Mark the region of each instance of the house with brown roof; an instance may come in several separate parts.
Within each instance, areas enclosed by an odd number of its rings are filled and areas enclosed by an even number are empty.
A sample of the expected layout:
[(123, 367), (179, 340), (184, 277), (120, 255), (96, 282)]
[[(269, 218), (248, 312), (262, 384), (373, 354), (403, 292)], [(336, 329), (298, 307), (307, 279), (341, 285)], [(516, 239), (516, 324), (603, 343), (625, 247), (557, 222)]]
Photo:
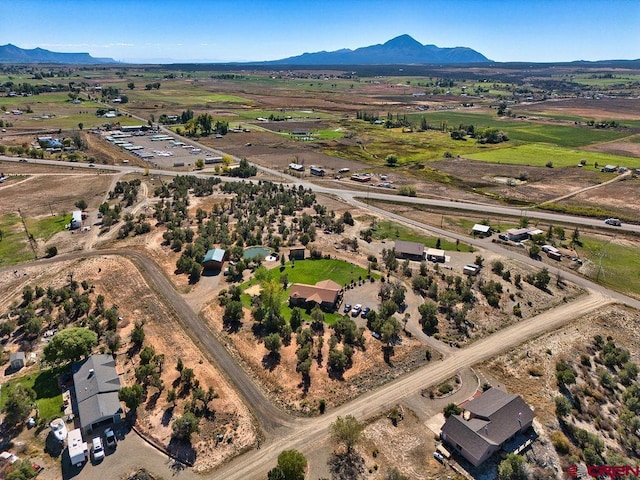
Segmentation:
[(406, 259), (420, 261), (425, 259), (425, 254), (424, 247), (423, 243), (398, 240), (396, 240), (394, 245), (395, 253), (396, 258)]
[(318, 282), (314, 285), (295, 283), (291, 286), (289, 298), (289, 304), (292, 306), (302, 306), (306, 308), (311, 308), (315, 305), (319, 305), (323, 310), (330, 311), (334, 311), (342, 293), (342, 286), (331, 280), (324, 280)]
[(441, 439), (475, 466), (480, 465), (498, 451), (505, 448), (519, 434), (524, 432), (531, 427), (535, 414), (521, 397), (495, 388), (491, 388), (478, 397), (461, 406), (463, 412), (458, 415), (452, 415), (447, 418), (441, 430)]

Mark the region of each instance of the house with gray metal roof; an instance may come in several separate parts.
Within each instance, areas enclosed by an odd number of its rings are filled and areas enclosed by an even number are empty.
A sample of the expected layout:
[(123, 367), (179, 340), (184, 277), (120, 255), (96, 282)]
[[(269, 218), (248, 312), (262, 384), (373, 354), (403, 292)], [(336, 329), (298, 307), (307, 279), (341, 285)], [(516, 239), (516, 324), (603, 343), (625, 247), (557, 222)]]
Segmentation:
[(100, 425), (105, 425), (120, 421), (123, 411), (118, 396), (121, 385), (120, 379), (115, 367), (115, 361), (111, 355), (101, 354), (93, 355), (82, 362), (74, 365), (73, 372), (74, 388), (78, 414), (82, 431), (88, 434)]
[(441, 432), (441, 439), (475, 466), (480, 465), (498, 451), (502, 449), (511, 440), (531, 427), (535, 414), (521, 397), (495, 388), (491, 388), (478, 397), (461, 406), (463, 412), (458, 415), (452, 415), (447, 418)]
[(221, 270), (223, 265), (226, 254), (225, 250), (219, 248), (215, 248), (207, 251), (206, 255), (202, 261), (202, 265), (205, 270)]
[(26, 357), (24, 352), (19, 351), (19, 352), (12, 353), (10, 356), (10, 365), (11, 369), (15, 370), (19, 370), (25, 366), (25, 361)]

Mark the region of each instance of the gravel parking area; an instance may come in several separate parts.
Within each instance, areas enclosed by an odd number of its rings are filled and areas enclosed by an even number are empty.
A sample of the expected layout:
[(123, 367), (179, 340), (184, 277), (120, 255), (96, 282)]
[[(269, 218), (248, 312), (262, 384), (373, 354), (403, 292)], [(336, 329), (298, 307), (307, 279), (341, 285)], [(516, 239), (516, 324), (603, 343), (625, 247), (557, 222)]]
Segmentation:
[[(152, 166), (163, 168), (176, 167), (193, 167), (196, 160), (207, 156), (216, 157), (220, 156), (198, 146), (188, 140), (178, 136), (155, 132), (129, 132), (112, 131), (103, 133), (102, 137), (105, 142), (109, 142), (121, 148), (123, 160), (133, 160), (137, 158), (147, 162)], [(127, 148), (136, 148), (131, 150)]]
[[(376, 309), (380, 300), (378, 296), (378, 292), (381, 284), (377, 281), (373, 283), (369, 282), (364, 282), (362, 286), (357, 286), (352, 289), (345, 290), (343, 302), (340, 306), (340, 312), (343, 313), (344, 307), (347, 304), (351, 305), (352, 307), (357, 304), (361, 304), (363, 308), (368, 307), (372, 309)], [(366, 327), (366, 319), (361, 318), (359, 313), (354, 319), (359, 327), (360, 326)]]

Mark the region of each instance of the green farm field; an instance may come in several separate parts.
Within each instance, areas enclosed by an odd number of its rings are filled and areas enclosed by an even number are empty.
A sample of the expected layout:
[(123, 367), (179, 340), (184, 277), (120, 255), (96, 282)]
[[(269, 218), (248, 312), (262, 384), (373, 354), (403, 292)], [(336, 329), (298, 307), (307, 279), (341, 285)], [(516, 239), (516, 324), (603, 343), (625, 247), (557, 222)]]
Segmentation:
[(637, 246), (630, 245), (585, 236), (581, 238), (582, 246), (575, 247), (580, 258), (587, 259), (592, 263), (592, 270), (589, 277), (603, 285), (636, 298), (640, 298), (640, 251)]
[(2, 232), (2, 236), (0, 240), (0, 266), (11, 265), (34, 259), (33, 251), (29, 248), (27, 238), (20, 220), (19, 216), (14, 214), (0, 216), (0, 229)]
[(506, 146), (502, 148), (466, 155), (467, 158), (493, 163), (501, 163), (544, 167), (550, 160), (554, 167), (570, 167), (578, 165), (582, 159), (587, 161), (586, 168), (594, 168), (597, 162), (599, 169), (607, 164), (618, 166), (625, 166), (629, 168), (640, 168), (640, 158), (621, 156), (602, 153), (575, 150), (541, 144), (526, 144), (517, 146)]
[[(484, 112), (479, 113), (448, 111), (440, 112), (426, 113), (422, 115), (410, 115), (411, 120), (418, 124), (423, 115), (430, 126), (439, 127), (444, 121), (448, 127), (455, 127), (459, 125), (472, 125), (483, 128), (488, 127), (498, 128), (506, 133), (511, 141), (533, 143), (546, 143), (564, 147), (578, 147), (620, 139), (632, 135), (632, 133), (623, 132), (612, 130), (602, 130), (578, 126), (558, 125), (540, 123), (523, 120), (501, 119), (494, 114)], [(590, 120), (577, 117), (571, 117), (577, 120), (586, 121)]]

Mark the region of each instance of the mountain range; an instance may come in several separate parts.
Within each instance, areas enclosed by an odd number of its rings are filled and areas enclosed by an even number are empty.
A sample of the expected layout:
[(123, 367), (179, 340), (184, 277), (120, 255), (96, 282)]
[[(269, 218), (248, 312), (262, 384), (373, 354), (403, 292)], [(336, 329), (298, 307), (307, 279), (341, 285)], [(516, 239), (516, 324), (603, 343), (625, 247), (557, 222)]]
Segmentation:
[(344, 49), (328, 52), (305, 53), (301, 55), (273, 61), (259, 63), (290, 65), (373, 65), (396, 64), (448, 64), (471, 63), (486, 63), (491, 61), (479, 52), (467, 47), (441, 48), (434, 45), (423, 45), (407, 34), (393, 38), (385, 43), (359, 48), (354, 50)]
[[(423, 45), (407, 34), (393, 38), (385, 43), (354, 49), (342, 49), (330, 52), (324, 51), (304, 54), (273, 61), (247, 62), (243, 63), (258, 65), (380, 65), (405, 64), (447, 64), (480, 63), (491, 62), (485, 56), (474, 50), (466, 47), (440, 48), (434, 45)], [(30, 49), (23, 49), (11, 44), (0, 46), (0, 63), (11, 63), (34, 64), (42, 63), (55, 64), (100, 64), (119, 63), (110, 58), (96, 58), (87, 53), (59, 53), (40, 48)]]
[(51, 64), (98, 64), (119, 63), (110, 58), (97, 58), (93, 57), (88, 53), (59, 53), (40, 48), (30, 49), (23, 49), (11, 44), (0, 46), (0, 63), (23, 64), (36, 64), (40, 63)]

